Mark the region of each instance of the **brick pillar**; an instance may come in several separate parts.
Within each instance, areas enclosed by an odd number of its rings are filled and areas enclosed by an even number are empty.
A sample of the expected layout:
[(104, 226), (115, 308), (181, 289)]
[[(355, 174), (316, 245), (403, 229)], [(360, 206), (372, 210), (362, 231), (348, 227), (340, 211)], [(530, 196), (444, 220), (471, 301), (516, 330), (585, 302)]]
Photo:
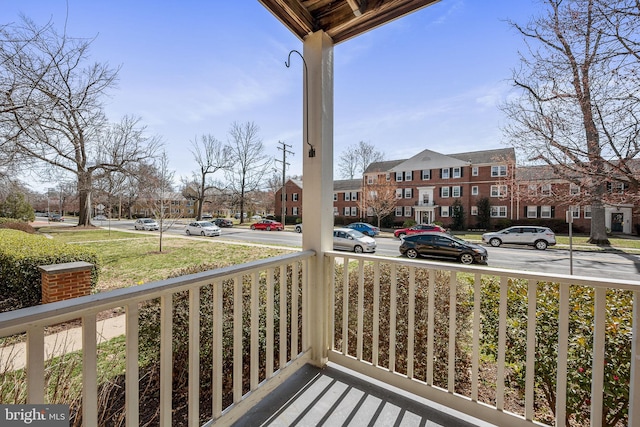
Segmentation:
[(91, 291), (91, 273), (94, 265), (86, 262), (71, 262), (67, 263), (39, 266), (41, 272), (42, 304), (53, 302), (89, 295)]

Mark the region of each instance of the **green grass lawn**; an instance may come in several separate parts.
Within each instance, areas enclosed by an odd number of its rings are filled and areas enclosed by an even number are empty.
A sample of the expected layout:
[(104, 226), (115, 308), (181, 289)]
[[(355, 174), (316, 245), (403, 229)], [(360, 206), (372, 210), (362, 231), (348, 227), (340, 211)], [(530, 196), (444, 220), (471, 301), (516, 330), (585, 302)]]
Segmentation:
[(205, 264), (223, 266), (239, 264), (280, 255), (290, 251), (255, 246), (218, 242), (213, 239), (186, 239), (165, 234), (162, 243), (162, 252), (159, 251), (159, 234), (147, 235), (116, 231), (71, 229), (40, 230), (55, 239), (65, 243), (86, 246), (96, 252), (100, 259), (100, 270), (97, 291), (103, 291), (132, 286), (168, 278), (192, 266)]

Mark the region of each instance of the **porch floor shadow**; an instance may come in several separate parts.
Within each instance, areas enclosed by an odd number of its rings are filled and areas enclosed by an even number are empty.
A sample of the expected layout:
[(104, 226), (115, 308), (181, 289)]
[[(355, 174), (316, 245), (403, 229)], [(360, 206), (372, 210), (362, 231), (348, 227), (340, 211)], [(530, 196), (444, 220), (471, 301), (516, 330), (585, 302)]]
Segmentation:
[(494, 425), (473, 418), (466, 415), (346, 369), (330, 363), (324, 370), (307, 364), (283, 383), (233, 425), (234, 427), (279, 426), (325, 426), (329, 427), (346, 426), (385, 426), (466, 427), (494, 427)]

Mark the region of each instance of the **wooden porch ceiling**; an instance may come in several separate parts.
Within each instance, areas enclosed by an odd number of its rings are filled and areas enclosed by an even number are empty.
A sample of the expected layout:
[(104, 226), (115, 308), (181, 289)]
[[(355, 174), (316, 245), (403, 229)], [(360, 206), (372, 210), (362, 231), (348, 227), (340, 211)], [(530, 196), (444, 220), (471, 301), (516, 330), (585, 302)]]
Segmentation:
[(330, 36), (335, 44), (342, 42), (398, 18), (435, 3), (440, 0), (258, 0), (302, 41), (310, 33), (322, 30)]

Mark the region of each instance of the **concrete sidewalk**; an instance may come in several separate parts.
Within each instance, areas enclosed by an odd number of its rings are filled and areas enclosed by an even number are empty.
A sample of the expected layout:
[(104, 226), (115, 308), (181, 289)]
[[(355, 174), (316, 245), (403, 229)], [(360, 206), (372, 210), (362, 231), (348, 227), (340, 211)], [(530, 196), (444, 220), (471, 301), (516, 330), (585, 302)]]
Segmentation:
[[(82, 327), (76, 327), (57, 333), (45, 336), (45, 360), (82, 349)], [(23, 369), (26, 365), (26, 343), (22, 342), (17, 344), (0, 347), (0, 373)], [(97, 344), (100, 344), (125, 333), (125, 315), (121, 315), (96, 322), (97, 333)]]

